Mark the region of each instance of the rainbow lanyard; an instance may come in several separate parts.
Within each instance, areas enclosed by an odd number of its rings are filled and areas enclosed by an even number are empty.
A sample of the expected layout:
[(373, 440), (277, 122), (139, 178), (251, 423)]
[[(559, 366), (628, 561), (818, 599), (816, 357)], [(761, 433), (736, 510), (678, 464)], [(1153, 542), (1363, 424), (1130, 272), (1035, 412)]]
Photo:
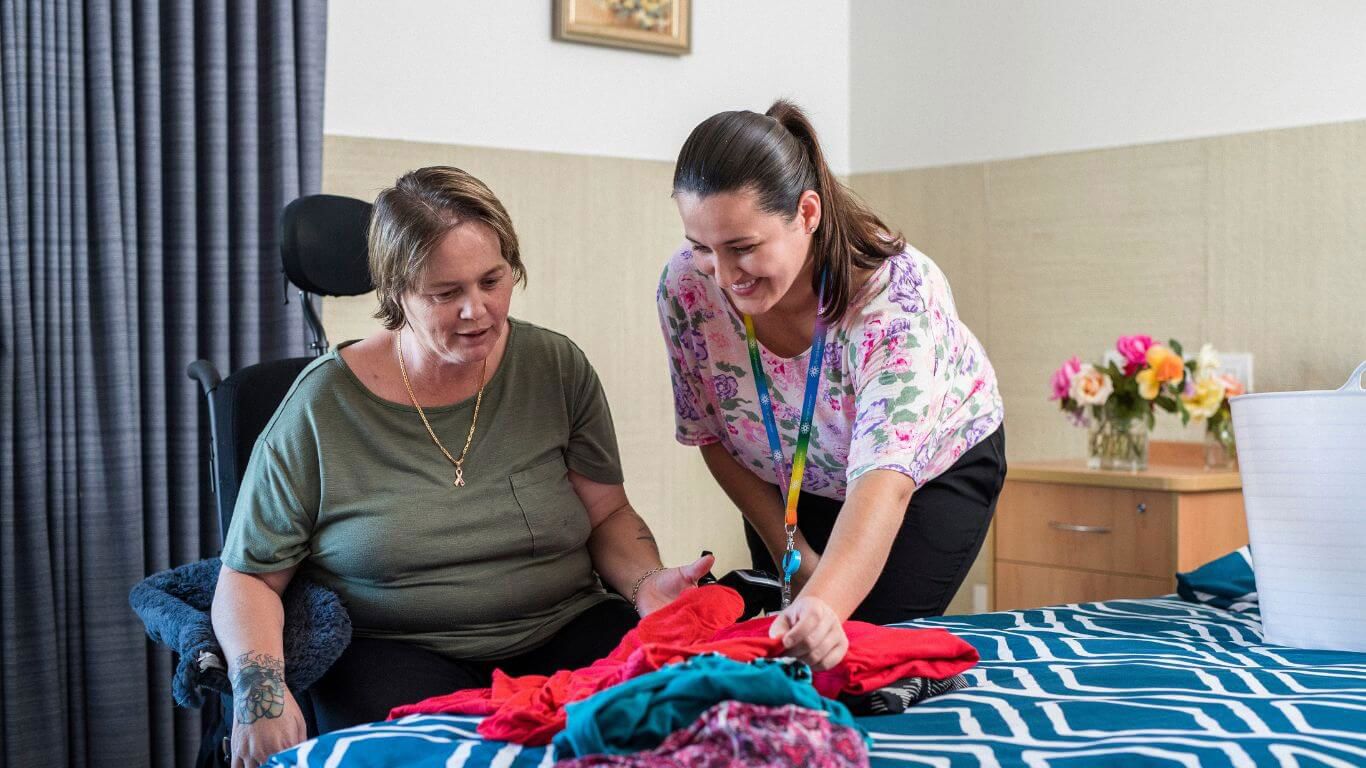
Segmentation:
[[(782, 563), (782, 608), (786, 608), (791, 603), (791, 579), (800, 567), (801, 557), (795, 546), (794, 540), (797, 529), (797, 511), (810, 439), (811, 426), (816, 398), (821, 385), (821, 372), (825, 348), (827, 325), (820, 315), (820, 309), (825, 306), (825, 272), (822, 272), (818, 297), (818, 312), (814, 328), (804, 395), (790, 480), (784, 490), (786, 502), (784, 524), (786, 536), (786, 548)], [(784, 455), (772, 406), (768, 380), (764, 371), (752, 318), (746, 314), (743, 319), (750, 360), (770, 449), (770, 456), (780, 483), (783, 478)]]

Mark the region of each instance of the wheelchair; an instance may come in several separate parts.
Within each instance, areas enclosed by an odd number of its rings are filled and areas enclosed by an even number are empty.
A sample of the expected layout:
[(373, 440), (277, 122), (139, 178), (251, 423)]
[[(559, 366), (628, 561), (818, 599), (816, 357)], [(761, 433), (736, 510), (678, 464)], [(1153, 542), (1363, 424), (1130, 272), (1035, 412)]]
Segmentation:
[[(372, 205), (349, 197), (321, 194), (297, 198), (284, 209), (280, 222), (280, 246), (284, 276), (297, 291), (310, 337), (307, 356), (262, 362), (240, 369), (223, 379), (212, 362), (200, 358), (189, 365), (186, 374), (198, 383), (204, 394), (210, 432), (209, 469), (222, 546), (253, 445), (304, 368), (328, 349), (328, 341), (312, 297), (363, 295), (373, 290), (368, 268), (366, 232)], [(232, 725), (232, 701), (230, 696), (210, 697), (202, 712), (204, 725), (197, 766), (230, 766), (227, 747)], [(318, 735), (307, 691), (296, 697), (308, 725), (309, 737)]]

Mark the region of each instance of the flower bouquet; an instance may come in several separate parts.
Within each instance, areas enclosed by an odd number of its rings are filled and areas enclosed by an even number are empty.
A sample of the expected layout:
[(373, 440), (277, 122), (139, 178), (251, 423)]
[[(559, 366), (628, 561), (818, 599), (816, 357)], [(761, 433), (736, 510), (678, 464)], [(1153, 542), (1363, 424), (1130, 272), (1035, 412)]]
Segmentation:
[(1157, 408), (1180, 416), (1183, 424), (1206, 422), (1205, 462), (1210, 467), (1230, 466), (1236, 457), (1229, 399), (1245, 393), (1245, 386), (1233, 375), (1219, 372), (1219, 356), (1211, 344), (1204, 344), (1196, 357), (1184, 360), (1182, 345), (1174, 339), (1162, 346), (1146, 335), (1121, 336), (1113, 349), (1107, 351), (1098, 364), (1083, 363), (1076, 356), (1067, 361), (1052, 376), (1052, 397), (1076, 425), (1088, 428), (1088, 455), (1091, 468), (1137, 471), (1146, 469), (1148, 441)]
[(1155, 422), (1155, 408), (1181, 414), (1183, 422), (1189, 421), (1190, 414), (1183, 400), (1190, 364), (1183, 360), (1181, 344), (1173, 339), (1166, 345), (1156, 344), (1149, 335), (1132, 335), (1118, 338), (1114, 349), (1108, 350), (1098, 363), (1084, 363), (1074, 356), (1053, 374), (1052, 397), (1076, 425), (1088, 428), (1088, 455), (1091, 468), (1136, 471), (1146, 469), (1149, 433)]

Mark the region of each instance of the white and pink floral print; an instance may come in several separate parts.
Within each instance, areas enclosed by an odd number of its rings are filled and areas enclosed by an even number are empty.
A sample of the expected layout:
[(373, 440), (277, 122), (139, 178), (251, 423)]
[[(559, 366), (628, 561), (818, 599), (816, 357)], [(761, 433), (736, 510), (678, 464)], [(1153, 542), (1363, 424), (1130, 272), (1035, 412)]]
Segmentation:
[[(843, 500), (848, 484), (869, 470), (890, 469), (911, 477), (918, 487), (948, 469), (962, 454), (989, 436), (1003, 422), (1003, 406), (992, 367), (978, 339), (959, 321), (947, 279), (930, 258), (911, 248), (888, 260), (872, 275), (840, 322), (828, 329), (821, 392), (814, 412), (804, 491)], [(662, 275), (657, 299), (669, 360), (675, 403), (677, 439), (688, 446), (721, 442), (731, 455), (765, 481), (780, 485), (771, 462), (740, 317), (715, 281), (695, 268), (689, 248), (675, 253)], [(784, 482), (790, 469), (810, 350), (790, 359), (774, 355), (761, 345), (760, 352), (770, 383), (775, 416), (785, 448)]]

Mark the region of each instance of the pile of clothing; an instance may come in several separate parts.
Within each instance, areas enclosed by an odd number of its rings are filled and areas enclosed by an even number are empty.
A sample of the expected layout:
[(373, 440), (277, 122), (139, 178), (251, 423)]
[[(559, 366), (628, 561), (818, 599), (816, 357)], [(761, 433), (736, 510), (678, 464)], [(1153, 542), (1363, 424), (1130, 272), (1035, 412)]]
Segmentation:
[(944, 630), (890, 628), (859, 622), (844, 623), (850, 649), (837, 668), (814, 673), (803, 663), (785, 657), (781, 641), (768, 637), (772, 616), (736, 623), (745, 608), (741, 595), (726, 586), (714, 585), (690, 590), (667, 607), (643, 619), (608, 656), (583, 669), (513, 678), (495, 670), (491, 688), (466, 690), (395, 708), (389, 717), (446, 713), (486, 716), (477, 729), (485, 738), (538, 746), (554, 742), (558, 755), (577, 758), (571, 765), (725, 765), (738, 758), (750, 765), (867, 766), (866, 740), (853, 715), (896, 713), (920, 700), (964, 686), (961, 674), (978, 662), (974, 647)]

